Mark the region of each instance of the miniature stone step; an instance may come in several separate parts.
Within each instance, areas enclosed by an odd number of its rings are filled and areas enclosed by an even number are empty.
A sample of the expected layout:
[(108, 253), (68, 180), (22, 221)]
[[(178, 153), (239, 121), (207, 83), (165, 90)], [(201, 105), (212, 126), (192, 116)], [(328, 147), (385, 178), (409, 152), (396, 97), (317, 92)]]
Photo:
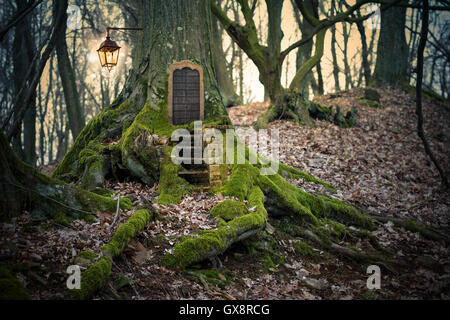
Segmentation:
[(188, 181), (189, 183), (194, 184), (205, 183), (209, 183), (209, 177), (208, 170), (198, 170), (196, 171), (192, 170), (190, 171), (182, 171), (178, 173), (178, 175)]
[(204, 158), (200, 158), (184, 157), (180, 157), (178, 158), (182, 163), (183, 164), (201, 164), (205, 163), (205, 159)]

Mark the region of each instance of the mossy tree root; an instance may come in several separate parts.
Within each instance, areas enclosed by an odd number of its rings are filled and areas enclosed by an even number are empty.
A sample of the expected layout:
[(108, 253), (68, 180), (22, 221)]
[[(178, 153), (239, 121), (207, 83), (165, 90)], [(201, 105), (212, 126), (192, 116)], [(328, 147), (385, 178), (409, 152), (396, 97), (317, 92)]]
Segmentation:
[[(247, 214), (238, 215), (228, 222), (219, 217), (219, 226), (216, 230), (202, 231), (199, 237), (187, 238), (175, 246), (172, 253), (166, 254), (163, 262), (167, 267), (183, 269), (190, 265), (215, 256), (222, 253), (234, 243), (249, 237), (264, 228), (269, 213), (273, 216), (290, 216), (295, 223), (312, 234), (318, 239), (324, 239), (325, 243), (329, 243), (328, 248), (346, 253), (352, 252), (341, 246), (332, 244), (331, 240), (325, 238), (327, 229), (326, 225), (333, 225), (334, 229), (344, 232), (346, 225), (367, 229), (374, 229), (374, 223), (370, 217), (360, 212), (355, 208), (336, 199), (320, 195), (313, 195), (297, 188), (283, 178), (280, 174), (266, 175), (261, 175), (259, 167), (248, 163), (232, 165), (232, 174), (229, 180), (220, 191), (225, 195), (231, 196), (241, 200), (247, 200), (250, 208)], [(300, 171), (283, 165), (280, 173), (293, 177), (299, 176), (324, 185), (324, 181), (315, 180)], [(214, 217), (228, 216), (230, 204), (225, 200), (214, 207), (211, 212)], [(240, 207), (235, 203), (232, 207), (236, 209)], [(353, 257), (359, 256), (356, 252)]]
[[(6, 220), (14, 216), (20, 215), (23, 209), (27, 209), (34, 216), (42, 219), (51, 218), (55, 219), (59, 224), (66, 224), (70, 223), (70, 219), (83, 218), (92, 219), (92, 215), (97, 211), (107, 211), (114, 212), (116, 208), (116, 202), (113, 198), (106, 197), (75, 187), (55, 178), (51, 178), (42, 174), (32, 167), (20, 160), (14, 153), (6, 140), (4, 135), (0, 130), (0, 156), (1, 160), (0, 170), (3, 174), (0, 180), (0, 189), (3, 193), (4, 199), (0, 200), (0, 220)], [(122, 198), (120, 204), (122, 209), (127, 210), (131, 210), (131, 201), (127, 198)]]
[(81, 289), (74, 289), (70, 292), (73, 297), (77, 299), (88, 299), (98, 290), (102, 288), (108, 280), (111, 273), (112, 263), (113, 259), (121, 254), (125, 248), (134, 237), (144, 229), (147, 223), (151, 221), (154, 216), (153, 212), (144, 209), (136, 211), (128, 220), (128, 221), (117, 228), (110, 242), (104, 245), (101, 249), (101, 253), (96, 262), (89, 266), (87, 270), (82, 273), (81, 278)]
[(167, 267), (177, 269), (183, 269), (190, 265), (203, 260), (214, 257), (224, 252), (234, 243), (245, 239), (258, 232), (264, 227), (267, 220), (267, 212), (264, 207), (264, 196), (261, 190), (258, 186), (253, 186), (249, 192), (247, 199), (250, 206), (254, 208), (253, 212), (237, 217), (227, 223), (223, 223), (217, 230), (202, 231), (199, 237), (190, 238), (183, 241), (176, 245), (172, 253), (166, 254), (162, 263)]
[(431, 240), (441, 242), (445, 242), (448, 246), (450, 243), (450, 238), (449, 236), (438, 231), (430, 227), (424, 225), (417, 221), (410, 219), (402, 219), (393, 217), (372, 215), (372, 218), (380, 222), (386, 222), (391, 221), (395, 226), (402, 227), (407, 230), (411, 231), (415, 233), (418, 232), (424, 237)]

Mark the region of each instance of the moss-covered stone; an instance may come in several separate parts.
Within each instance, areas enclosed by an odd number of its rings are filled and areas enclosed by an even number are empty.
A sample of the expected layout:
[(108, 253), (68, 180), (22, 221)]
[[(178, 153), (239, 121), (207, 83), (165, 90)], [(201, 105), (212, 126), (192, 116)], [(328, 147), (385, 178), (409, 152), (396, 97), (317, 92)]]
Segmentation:
[(331, 107), (323, 106), (317, 103), (310, 101), (311, 102), (307, 102), (308, 108), (309, 113), (312, 118), (326, 121), (330, 121), (331, 117), (333, 113)]
[[(82, 189), (78, 189), (78, 191), (75, 195), (76, 199), (81, 205), (83, 210), (94, 212), (97, 211), (104, 211), (115, 212), (117, 205), (117, 200), (107, 197), (102, 196), (91, 192), (86, 191)], [(127, 197), (121, 197), (119, 206), (122, 210), (127, 211), (132, 209), (132, 205), (131, 200)]]
[(377, 90), (376, 90), (372, 88), (365, 88), (364, 91), (364, 99), (365, 99), (369, 101), (376, 102), (380, 103), (380, 99), (381, 97)]
[(351, 111), (347, 111), (345, 115), (345, 117), (341, 111), (339, 106), (336, 107), (336, 112), (334, 115), (334, 123), (339, 126), (345, 128), (351, 128), (355, 126), (356, 120), (357, 111), (353, 106)]
[(379, 102), (367, 100), (366, 103), (369, 107), (376, 108), (383, 108), (383, 104), (382, 106)]

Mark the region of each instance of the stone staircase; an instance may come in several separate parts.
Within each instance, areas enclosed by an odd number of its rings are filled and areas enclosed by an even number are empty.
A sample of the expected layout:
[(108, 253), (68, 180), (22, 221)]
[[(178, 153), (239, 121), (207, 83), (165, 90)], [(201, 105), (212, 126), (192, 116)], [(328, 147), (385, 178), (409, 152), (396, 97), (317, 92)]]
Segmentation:
[[(221, 175), (221, 164), (207, 164), (203, 155), (203, 151), (208, 143), (203, 141), (203, 135), (199, 135), (202, 137), (201, 158), (195, 158), (194, 149), (194, 136), (195, 130), (202, 130), (197, 134), (202, 134), (204, 129), (192, 129), (190, 132), (190, 136), (183, 136), (183, 139), (190, 139), (191, 143), (189, 148), (184, 147), (190, 151), (185, 156), (181, 150), (180, 155), (183, 160), (191, 160), (190, 163), (182, 163), (183, 170), (178, 171), (178, 175), (182, 178), (186, 180), (191, 184), (201, 189), (206, 190), (212, 187), (219, 186), (222, 184)], [(214, 142), (209, 143), (210, 145), (214, 143)]]

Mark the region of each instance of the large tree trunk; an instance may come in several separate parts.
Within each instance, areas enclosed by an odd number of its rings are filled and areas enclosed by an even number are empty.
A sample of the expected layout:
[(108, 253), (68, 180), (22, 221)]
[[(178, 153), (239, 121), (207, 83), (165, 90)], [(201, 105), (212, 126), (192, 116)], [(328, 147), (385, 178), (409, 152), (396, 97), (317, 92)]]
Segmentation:
[[(215, 71), (212, 45), (215, 41), (213, 36), (212, 19), (208, 1), (203, 0), (189, 1), (139, 1), (139, 2), (138, 16), (139, 24), (144, 30), (138, 35), (134, 52), (133, 68), (121, 93), (110, 106), (105, 109), (85, 127), (60, 165), (54, 172), (54, 176), (68, 181), (77, 180), (84, 188), (91, 189), (103, 186), (105, 176), (118, 177), (122, 174), (132, 175), (151, 185), (160, 179), (160, 164), (164, 156), (163, 147), (148, 140), (152, 134), (169, 137), (174, 127), (168, 121), (167, 90), (168, 67), (175, 61), (191, 60), (203, 66), (203, 74), (205, 94), (205, 122), (229, 122), (222, 100), (225, 95), (218, 83)], [(137, 136), (145, 136), (150, 145), (135, 146), (134, 141)], [(104, 146), (103, 141), (120, 137), (120, 144), (113, 146)], [(153, 122), (148, 130), (148, 125), (140, 120), (145, 117)]]
[(406, 81), (408, 60), (408, 49), (405, 34), (405, 27), (406, 7), (391, 7), (384, 10), (383, 9), (386, 5), (381, 6), (381, 27), (377, 50), (377, 56), (375, 68), (371, 83), (378, 81), (389, 84), (395, 84), (402, 81)]

